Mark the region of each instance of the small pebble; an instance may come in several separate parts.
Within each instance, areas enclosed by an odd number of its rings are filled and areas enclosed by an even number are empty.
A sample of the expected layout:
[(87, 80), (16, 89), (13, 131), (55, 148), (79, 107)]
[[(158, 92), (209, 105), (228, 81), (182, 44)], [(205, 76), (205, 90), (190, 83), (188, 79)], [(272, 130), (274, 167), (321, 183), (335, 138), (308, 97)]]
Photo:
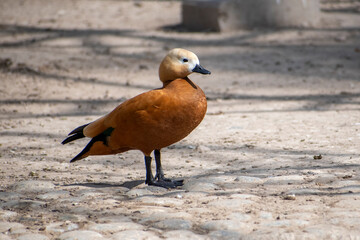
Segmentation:
[(296, 200), (296, 198), (295, 194), (288, 194), (290, 195), (286, 195), (282, 197), (284, 200)]

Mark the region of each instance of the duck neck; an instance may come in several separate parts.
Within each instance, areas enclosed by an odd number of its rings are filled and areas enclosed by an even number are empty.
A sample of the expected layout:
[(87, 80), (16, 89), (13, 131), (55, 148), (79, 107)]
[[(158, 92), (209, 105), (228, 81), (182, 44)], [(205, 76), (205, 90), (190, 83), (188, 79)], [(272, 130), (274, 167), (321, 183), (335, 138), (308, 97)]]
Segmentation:
[[(197, 89), (197, 86), (187, 77), (183, 77), (185, 78), (178, 78), (184, 80), (195, 89)], [(177, 80), (175, 79), (173, 80), (168, 80), (164, 82), (163, 83), (163, 87), (165, 87), (175, 80)]]

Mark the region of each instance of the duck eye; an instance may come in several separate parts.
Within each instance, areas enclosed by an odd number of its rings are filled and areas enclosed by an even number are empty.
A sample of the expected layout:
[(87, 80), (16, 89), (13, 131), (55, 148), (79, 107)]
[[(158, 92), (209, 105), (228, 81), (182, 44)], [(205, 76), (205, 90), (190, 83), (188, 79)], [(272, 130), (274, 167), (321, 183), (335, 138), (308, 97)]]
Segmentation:
[(187, 58), (186, 58), (185, 58), (182, 60), (184, 63), (189, 61), (188, 60)]

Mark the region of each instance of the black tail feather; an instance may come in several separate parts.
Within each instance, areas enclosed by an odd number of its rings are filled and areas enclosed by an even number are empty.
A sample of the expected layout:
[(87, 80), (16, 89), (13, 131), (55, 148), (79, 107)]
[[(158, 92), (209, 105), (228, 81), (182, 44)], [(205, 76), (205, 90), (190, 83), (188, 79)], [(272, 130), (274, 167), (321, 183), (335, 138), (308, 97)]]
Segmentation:
[[(101, 142), (106, 146), (108, 146), (107, 139), (108, 135), (109, 137), (114, 129), (115, 128), (109, 127), (103, 132), (90, 140), (90, 141), (82, 151), (71, 160), (70, 159), (70, 163), (74, 162), (83, 158), (83, 155), (87, 153), (91, 148), (95, 142)], [(78, 134), (80, 134), (81, 133), (75, 133), (77, 134), (73, 135), (74, 137)], [(67, 138), (71, 138), (71, 135), (70, 137)], [(82, 136), (83, 134), (81, 132)], [(75, 137), (74, 141), (76, 139)], [(64, 142), (66, 140), (65, 138)]]
[(62, 141), (62, 144), (65, 144), (81, 138), (85, 137), (83, 133), (77, 133), (68, 137)]
[(68, 136), (78, 133), (83, 133), (83, 129), (90, 124), (88, 123), (89, 124), (85, 124), (83, 125), (78, 127), (69, 133)]
[(68, 137), (62, 141), (62, 144), (65, 144), (81, 138), (85, 137), (83, 133), (84, 128), (88, 125), (90, 124), (86, 124), (81, 126), (80, 126), (75, 129), (68, 134), (69, 137)]

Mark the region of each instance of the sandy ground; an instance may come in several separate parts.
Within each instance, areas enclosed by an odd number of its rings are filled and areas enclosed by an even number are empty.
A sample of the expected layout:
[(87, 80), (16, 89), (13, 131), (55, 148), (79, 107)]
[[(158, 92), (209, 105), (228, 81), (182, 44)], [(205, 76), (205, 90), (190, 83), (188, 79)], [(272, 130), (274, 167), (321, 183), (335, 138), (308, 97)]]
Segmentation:
[[(58, 190), (98, 189), (119, 195), (119, 190), (150, 189), (143, 184), (145, 170), (142, 153), (134, 151), (115, 156), (91, 157), (70, 165), (69, 160), (85, 146), (86, 140), (63, 146), (59, 144), (69, 131), (110, 111), (120, 102), (148, 90), (161, 86), (157, 76), (158, 64), (169, 49), (183, 47), (196, 53), (204, 67), (212, 71), (210, 76), (191, 75), (192, 79), (204, 90), (208, 98), (208, 112), (200, 126), (187, 138), (163, 151), (163, 165), (167, 177), (182, 178), (189, 182), (204, 179), (217, 185), (215, 189), (197, 189), (193, 191), (189, 188), (165, 191), (160, 194), (193, 192), (183, 204), (176, 207), (176, 211), (186, 213), (193, 225), (191, 231), (204, 237), (212, 231), (202, 225), (205, 221), (226, 220), (231, 212), (237, 211), (250, 216), (244, 236), (274, 236), (292, 233), (294, 238), (306, 233), (318, 239), (334, 236), (360, 237), (360, 111), (360, 17), (358, 7), (348, 11), (348, 5), (336, 12), (336, 4), (323, 13), (323, 26), (315, 29), (260, 30), (225, 33), (193, 33), (164, 30), (164, 26), (172, 26), (180, 23), (181, 2), (135, 2), (84, 0), (76, 1), (6, 0), (0, 2), (0, 188), (3, 193), (11, 192), (15, 184), (25, 180), (41, 180), (53, 182)], [(43, 209), (39, 217), (39, 210), (3, 207), (19, 214), (3, 221), (23, 223), (32, 233), (41, 232), (51, 238), (59, 235), (45, 231), (41, 226), (59, 221), (59, 212)], [(111, 210), (125, 209), (116, 213), (130, 218), (137, 223), (151, 212), (152, 205), (124, 198), (103, 208), (100, 195), (92, 208), (94, 217), (103, 216)], [(249, 206), (229, 209), (206, 203), (228, 201), (232, 194), (248, 194), (259, 198)], [(74, 221), (81, 227), (94, 220), (83, 216)], [(284, 219), (303, 220), (303, 224), (293, 223), (275, 224)], [(241, 182), (245, 177), (257, 178), (257, 184)], [(90, 202), (80, 201), (75, 207), (87, 206)], [(52, 208), (56, 208), (56, 200), (48, 201)], [(164, 238), (165, 229), (155, 235)], [(262, 212), (271, 213), (269, 218), (263, 217)], [(76, 208), (69, 203), (64, 205), (68, 209)], [(318, 231), (310, 231), (313, 226), (319, 226)], [(145, 223), (146, 227), (153, 229), (152, 223)], [(9, 199), (3, 198), (0, 202), (5, 204)], [(30, 195), (23, 198), (37, 199)]]

